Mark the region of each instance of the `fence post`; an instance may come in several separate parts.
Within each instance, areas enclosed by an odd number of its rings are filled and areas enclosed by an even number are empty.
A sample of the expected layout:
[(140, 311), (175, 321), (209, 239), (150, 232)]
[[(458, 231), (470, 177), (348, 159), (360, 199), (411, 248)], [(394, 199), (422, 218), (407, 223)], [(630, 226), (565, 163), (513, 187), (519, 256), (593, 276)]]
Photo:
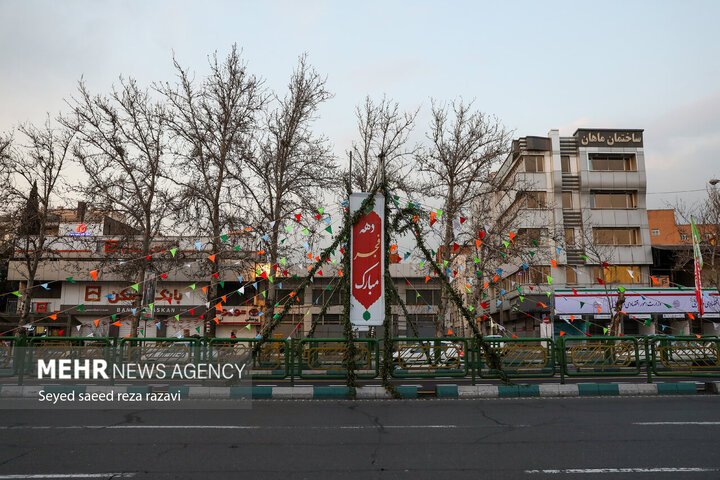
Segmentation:
[(476, 386), (476, 369), (477, 365), (476, 364), (478, 355), (476, 351), (477, 345), (476, 339), (473, 339), (470, 344), (469, 353), (470, 360), (470, 364), (472, 379), (472, 386)]
[(558, 358), (558, 362), (560, 369), (560, 376), (561, 384), (565, 385), (565, 378), (566, 356), (566, 347), (564, 338), (560, 337), (559, 339), (556, 358)]
[(286, 368), (290, 367), (290, 385), (294, 387), (295, 367), (295, 350), (296, 346), (295, 342), (295, 338), (290, 338), (289, 355), (289, 359), (286, 355)]
[(654, 363), (654, 347), (653, 349), (652, 359), (649, 353), (651, 349), (649, 345), (650, 339), (649, 337), (645, 336), (644, 339), (645, 357), (646, 361), (647, 383), (652, 383), (652, 370)]

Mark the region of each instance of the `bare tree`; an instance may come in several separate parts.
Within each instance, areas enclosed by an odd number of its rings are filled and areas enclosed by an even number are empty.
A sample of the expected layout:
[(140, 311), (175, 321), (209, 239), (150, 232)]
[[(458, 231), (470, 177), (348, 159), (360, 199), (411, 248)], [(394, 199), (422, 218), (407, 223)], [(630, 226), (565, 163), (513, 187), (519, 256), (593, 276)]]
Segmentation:
[(54, 256), (52, 246), (59, 238), (49, 233), (49, 228), (52, 221), (51, 203), (61, 192), (63, 176), (70, 151), (73, 134), (67, 129), (53, 127), (49, 118), (41, 128), (30, 124), (23, 125), (18, 128), (26, 143), (14, 148), (6, 143), (2, 153), (5, 173), (4, 202), (7, 208), (9, 231), (5, 233), (11, 239), (15, 249), (13, 258), (19, 261), (22, 268), (20, 273), (25, 279), (24, 285), (21, 289), (21, 314), (18, 326), (28, 323), (31, 302), (35, 295), (34, 288), (40, 266), (42, 262)]
[(384, 97), (376, 104), (368, 95), (363, 105), (356, 107), (356, 116), (359, 140), (352, 145), (352, 184), (362, 192), (370, 192), (377, 183), (378, 156), (383, 155), (385, 163), (385, 173), (390, 191), (402, 190), (407, 193), (414, 191), (414, 182), (411, 176), (414, 172), (412, 158), (418, 149), (407, 145), (419, 110), (412, 112), (401, 112), (398, 103)]
[[(431, 124), (427, 137), (430, 144), (422, 149), (416, 157), (420, 172), (424, 174), (422, 189), (427, 196), (439, 199), (443, 206), (443, 212), (439, 220), (443, 231), (439, 249), (441, 266), (452, 260), (454, 254), (453, 243), (464, 244), (462, 238), (455, 235), (456, 229), (460, 235), (461, 228), (454, 223), (465, 212), (469, 212), (474, 202), (493, 191), (491, 172), (501, 158), (508, 151), (510, 134), (497, 118), (473, 110), (473, 102), (453, 101), (449, 106), (437, 104), (433, 99)], [(439, 314), (436, 324), (436, 335), (443, 335), (448, 312), (448, 292), (443, 291), (438, 309)]]
[[(294, 215), (308, 213), (316, 209), (322, 200), (324, 191), (340, 185), (337, 179), (337, 166), (331, 154), (327, 140), (313, 132), (312, 125), (320, 105), (332, 96), (326, 89), (326, 80), (307, 62), (307, 55), (302, 55), (289, 81), (287, 94), (282, 98), (276, 95), (268, 105), (265, 117), (264, 135), (256, 141), (254, 155), (247, 159), (247, 170), (240, 178), (251, 201), (251, 207), (247, 213), (253, 216), (258, 230), (268, 239), (265, 248), (271, 266), (277, 269), (282, 250), (289, 247), (281, 243), (280, 233), (283, 229), (282, 223), (293, 219)], [(268, 307), (263, 318), (267, 321), (273, 317), (276, 300), (276, 285), (271, 283), (268, 294)]]
[(681, 240), (688, 244), (688, 248), (677, 251), (675, 258), (675, 270), (692, 271), (693, 252), (690, 246), (692, 244), (691, 217), (694, 221), (700, 238), (700, 249), (703, 259), (702, 277), (703, 285), (708, 285), (720, 292), (720, 194), (716, 184), (708, 187), (706, 198), (696, 204), (689, 205), (681, 201), (673, 207), (679, 220), (685, 225), (678, 225), (681, 235)]
[[(237, 207), (244, 202), (240, 179), (243, 174), (243, 161), (250, 151), (252, 138), (258, 125), (258, 116), (266, 100), (261, 80), (248, 72), (237, 46), (233, 45), (232, 50), (221, 63), (215, 52), (210, 61), (210, 74), (198, 84), (178, 62), (174, 60), (178, 80), (176, 86), (166, 83), (156, 87), (168, 101), (173, 113), (170, 124), (175, 158), (174, 169), (169, 179), (180, 188), (174, 213), (181, 224), (190, 226), (194, 234), (208, 236), (211, 254), (216, 256), (216, 261), (209, 264), (212, 275), (207, 299), (217, 298), (217, 285), (221, 271), (228, 264), (222, 261), (227, 252), (223, 250), (222, 233), (238, 229), (246, 220)], [(215, 324), (211, 322), (209, 335), (214, 336)]]
[[(165, 105), (152, 100), (147, 90), (141, 89), (133, 79), (126, 80), (121, 77), (119, 87), (113, 87), (110, 95), (91, 95), (83, 81), (79, 81), (78, 96), (67, 101), (72, 113), (63, 118), (63, 123), (77, 135), (72, 154), (87, 176), (85, 183), (76, 185), (75, 189), (102, 210), (118, 212), (124, 216), (127, 223), (137, 234), (128, 239), (133, 244), (129, 250), (142, 257), (124, 265), (123, 271), (141, 285), (151, 270), (151, 256), (155, 253), (151, 246), (154, 238), (159, 235), (171, 201), (169, 189), (162, 179), (166, 178), (169, 120)], [(136, 337), (140, 313), (139, 307), (132, 320), (131, 335)], [(134, 306), (140, 307), (141, 297), (135, 296)]]

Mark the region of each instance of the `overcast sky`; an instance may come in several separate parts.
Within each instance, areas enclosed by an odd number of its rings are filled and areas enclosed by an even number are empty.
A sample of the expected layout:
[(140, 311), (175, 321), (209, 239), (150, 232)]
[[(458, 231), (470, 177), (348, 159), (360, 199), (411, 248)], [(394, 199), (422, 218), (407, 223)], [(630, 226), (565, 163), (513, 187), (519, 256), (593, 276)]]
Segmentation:
[[(419, 139), (427, 126), (429, 99), (475, 98), (477, 108), (496, 115), (519, 136), (542, 135), (554, 127), (567, 136), (580, 126), (644, 129), (649, 192), (671, 192), (703, 189), (710, 178), (720, 177), (720, 32), (716, 25), (720, 12), (720, 1), (647, 1), (543, 2), (303, 1), (244, 2), (240, 1), (58, 1), (0, 0), (0, 131), (7, 131), (21, 121), (43, 121), (46, 112), (58, 113), (82, 74), (93, 91), (105, 93), (120, 74), (137, 78), (142, 83), (172, 79), (171, 52), (183, 63), (200, 74), (207, 72), (207, 55), (216, 50), (225, 55), (234, 42), (241, 46), (251, 71), (265, 78), (270, 88), (283, 89), (300, 53), (309, 52), (311, 64), (328, 76), (328, 87), (336, 96), (323, 107), (317, 126), (334, 144), (337, 156), (343, 156), (355, 134), (354, 107), (368, 94), (378, 99), (384, 93), (408, 109), (421, 108), (417, 135)], [(676, 194), (648, 195), (649, 208), (664, 207)]]

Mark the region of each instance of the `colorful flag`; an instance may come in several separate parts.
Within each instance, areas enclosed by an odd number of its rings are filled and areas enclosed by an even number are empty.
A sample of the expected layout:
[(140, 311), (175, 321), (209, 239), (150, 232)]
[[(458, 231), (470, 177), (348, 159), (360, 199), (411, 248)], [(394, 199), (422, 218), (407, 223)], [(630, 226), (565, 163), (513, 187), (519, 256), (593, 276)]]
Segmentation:
[(702, 295), (701, 272), (702, 272), (703, 264), (702, 256), (699, 243), (700, 243), (699, 235), (696, 227), (693, 218), (691, 217), (694, 264), (695, 288), (696, 298), (698, 306), (698, 311), (700, 316), (704, 315), (704, 309)]

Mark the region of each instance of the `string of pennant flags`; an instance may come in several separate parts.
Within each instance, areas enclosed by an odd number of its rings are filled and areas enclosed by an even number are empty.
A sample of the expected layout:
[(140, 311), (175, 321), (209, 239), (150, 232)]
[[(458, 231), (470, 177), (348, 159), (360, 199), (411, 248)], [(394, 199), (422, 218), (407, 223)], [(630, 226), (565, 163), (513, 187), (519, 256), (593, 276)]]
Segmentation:
[[(479, 238), (475, 239), (475, 246), (478, 250), (482, 247), (489, 249), (499, 254), (505, 259), (506, 253), (482, 241), (485, 235), (490, 232), (490, 227), (485, 225), (485, 233), (481, 229), (478, 233)], [(330, 234), (334, 233), (332, 229), (333, 223), (330, 215), (324, 215), (325, 208), (318, 208), (318, 214), (314, 216), (316, 221), (312, 228), (314, 228), (318, 222), (322, 222), (328, 225), (323, 230)], [(120, 263), (127, 263), (144, 259), (148, 261), (156, 255), (169, 252), (174, 259), (179, 247), (169, 249), (165, 249), (158, 252), (154, 252), (150, 254), (127, 259)], [(549, 275), (545, 275), (545, 271), (535, 268), (535, 266), (522, 263), (522, 271), (518, 272), (519, 276), (524, 271), (534, 271), (546, 276), (548, 285), (552, 285), (553, 278)], [(72, 307), (35, 320), (32, 323), (44, 320), (48, 318), (55, 320), (58, 314), (64, 313), (75, 310), (83, 311), (84, 306), (81, 304)], [(138, 292), (141, 285), (147, 281), (152, 281), (161, 278), (166, 279), (168, 272), (166, 272), (149, 278), (140, 282), (134, 284), (129, 287)], [(438, 209), (429, 212), (430, 222), (430, 229), (434, 232), (433, 226), (443, 214), (442, 209)], [(310, 236), (310, 229), (301, 223), (302, 219), (302, 214), (295, 214), (294, 217), (302, 229), (298, 229), (302, 234)], [(502, 240), (506, 249), (513, 243), (517, 234), (508, 231), (508, 236), (509, 240)], [(42, 288), (49, 291), (49, 284), (55, 282), (60, 282), (63, 280), (58, 280), (37, 285), (28, 286), (28, 289), (37, 288)], [(90, 271), (89, 274), (96, 282), (98, 278), (98, 274), (102, 271), (103, 267)], [(502, 274), (502, 270), (498, 269), (493, 276), (493, 285), (497, 284)], [(259, 276), (272, 283), (273, 279), (272, 275), (268, 275), (265, 271), (259, 273)], [(217, 237), (210, 237), (210, 239), (220, 239), (225, 244), (229, 238), (229, 234), (224, 234)], [(406, 252), (398, 261), (403, 261), (409, 259), (414, 253), (414, 248), (412, 252)], [(0, 294), (0, 296), (10, 295), (14, 295), (18, 297), (23, 297), (19, 290), (10, 292)], [(648, 298), (655, 300), (669, 308), (673, 307), (651, 296), (645, 295), (641, 295), (643, 299)], [(291, 219), (290, 223), (284, 227), (285, 231), (290, 235), (293, 231), (293, 224)], [(458, 224), (458, 226), (464, 224), (468, 219), (465, 217), (460, 216), (458, 220), (452, 221)], [(400, 196), (394, 195), (392, 198), (396, 207), (399, 208), (399, 202)], [(195, 246), (198, 252), (201, 252), (203, 248), (203, 242), (196, 242)], [(465, 284), (465, 290), (471, 294), (471, 285), (475, 279), (471, 279), (470, 284)], [(207, 261), (216, 262), (216, 254), (207, 256)], [(649, 279), (655, 284), (659, 284), (657, 277), (648, 275)], [(394, 244), (390, 247), (392, 253), (398, 252), (398, 245)], [(627, 289), (619, 285), (618, 289), (620, 292), (627, 291), (632, 292), (632, 289)], [(557, 268), (557, 260), (550, 259), (552, 268)], [(486, 302), (482, 302), (480, 305), (485, 311), (489, 306)], [(537, 319), (537, 317), (533, 316), (526, 312), (522, 311), (515, 307), (515, 310)], [(461, 247), (455, 242), (452, 247), (455, 252)], [(264, 247), (255, 252), (259, 255), (265, 254)], [(284, 266), (288, 262), (284, 256), (279, 262)], [(64, 279), (74, 284), (77, 280), (72, 277)], [(302, 245), (308, 251), (311, 249), (307, 241)], [(421, 208), (421, 203), (410, 202), (411, 205)], [(487, 289), (490, 283), (484, 281), (483, 290)], [(608, 269), (610, 265), (605, 262), (601, 262), (604, 268)], [(266, 295), (267, 290), (254, 295), (253, 299), (261, 294)], [(268, 241), (267, 235), (263, 235), (258, 239)], [(110, 317), (111, 320), (116, 320), (117, 314), (101, 318)], [(602, 325), (590, 322), (585, 322), (589, 324), (593, 324), (606, 330)], [(559, 255), (562, 251), (562, 247), (555, 247)], [(425, 262), (421, 260), (419, 266), (421, 270), (424, 266)], [(586, 275), (576, 269), (572, 269), (579, 275)], [(253, 227), (246, 227), (245, 231), (249, 232), (253, 230)], [(529, 250), (528, 252), (531, 257), (534, 257), (535, 252)], [(628, 270), (629, 275), (634, 279), (634, 272)], [(427, 283), (431, 277), (428, 275), (425, 276), (425, 283)], [(501, 297), (506, 293), (502, 288), (499, 293)], [(276, 222), (272, 220), (269, 224), (271, 229)], [(448, 275), (452, 272), (455, 276), (458, 273), (447, 269)], [(602, 279), (598, 278), (599, 284), (606, 285)], [(681, 289), (682, 286), (673, 282), (669, 282)], [(240, 245), (233, 247), (236, 251), (240, 251)], [(189, 288), (194, 291), (196, 285), (192, 284)], [(691, 318), (695, 318), (691, 312), (686, 312)], [(310, 259), (314, 258), (311, 252), (307, 254)], [(660, 324), (664, 331), (668, 325)], [(347, 201), (341, 202), (346, 209)], [(499, 307), (503, 300), (497, 299)], [(453, 276), (449, 275), (450, 281), (455, 280)], [(523, 293), (519, 286), (517, 286), (519, 293)], [(546, 307), (548, 307), (539, 301), (539, 305)], [(547, 290), (546, 295), (550, 296), (551, 292)], [(212, 302), (220, 299), (220, 297), (209, 301)], [(405, 278), (408, 285), (411, 285), (408, 279)], [(429, 312), (431, 305), (426, 305)], [(179, 321), (179, 314), (174, 317)], [(202, 261), (202, 259), (195, 259), (196, 262)], [(191, 309), (187, 309), (184, 313), (190, 312)], [(342, 269), (338, 272), (342, 277)], [(577, 296), (577, 291), (573, 289), (572, 290)], [(317, 273), (322, 276), (322, 270)], [(133, 309), (133, 314), (136, 314), (136, 309)], [(471, 311), (476, 307), (470, 306)], [(274, 265), (276, 272), (278, 265)], [(567, 323), (571, 325), (572, 319)], [(474, 257), (477, 264), (478, 258)], [(149, 304), (151, 310), (153, 304)], [(646, 325), (650, 322), (646, 321), (644, 322)], [(447, 262), (445, 262), (445, 267), (447, 268)], [(415, 290), (419, 297), (421, 295)], [(580, 300), (581, 308), (583, 302)], [(96, 326), (99, 324), (96, 319)], [(538, 246), (537, 241), (534, 245)], [(524, 299), (521, 295), (521, 301)], [(634, 319), (640, 323), (640, 320)], [(336, 258), (333, 263), (337, 262)], [(586, 260), (588, 258), (583, 255)], [(189, 289), (186, 293), (190, 293)], [(708, 295), (705, 291), (704, 295)], [(418, 221), (417, 216), (415, 221)], [(341, 248), (341, 253), (344, 253)], [(207, 287), (203, 287), (205, 290)], [(223, 282), (218, 282), (222, 284)]]
[[(481, 246), (500, 254), (504, 259), (507, 255), (504, 252), (482, 241), (486, 233), (490, 231), (490, 226), (485, 226), (485, 232), (479, 231), (479, 238), (475, 240), (475, 247), (479, 250)], [(522, 271), (535, 271), (546, 277), (549, 286), (552, 284), (553, 279), (550, 275), (546, 275), (544, 271), (537, 269), (533, 266), (522, 263)], [(667, 308), (673, 308), (673, 306), (666, 303), (661, 300), (656, 298), (651, 295), (639, 294), (644, 300), (648, 298), (657, 302), (663, 305)], [(430, 218), (430, 224), (431, 228), (439, 216), (443, 213), (441, 209), (437, 209), (435, 212), (431, 212)], [(502, 240), (506, 249), (514, 242), (514, 238), (518, 235), (508, 231), (508, 236), (509, 240)], [(497, 269), (493, 278), (493, 284), (497, 284), (503, 270)], [(584, 322), (589, 325), (591, 324), (603, 329), (606, 334), (608, 329), (604, 325), (588, 321)], [(650, 325), (652, 321), (648, 320), (642, 322), (631, 315), (627, 315), (632, 319), (639, 323), (646, 325)], [(538, 319), (538, 318), (522, 310), (515, 306), (513, 309), (533, 318)], [(632, 293), (632, 289), (628, 289), (618, 285), (618, 291), (623, 292), (627, 291)], [(659, 284), (657, 277), (648, 275), (649, 279), (655, 284)], [(399, 204), (398, 199), (401, 198), (397, 195), (393, 197), (396, 208), (399, 208)], [(461, 224), (468, 219), (461, 216), (458, 221), (454, 221), (454, 223)], [(557, 268), (557, 261), (552, 259), (550, 260), (552, 268)], [(670, 326), (657, 322), (663, 331)], [(455, 242), (452, 249), (456, 251), (461, 247)], [(611, 266), (606, 262), (602, 262), (603, 268), (607, 269)], [(690, 312), (685, 312), (691, 319), (695, 319), (694, 315)], [(420, 203), (409, 202), (409, 205), (419, 207)], [(465, 284), (465, 288), (469, 293), (471, 292), (470, 285)], [(577, 329), (572, 323), (572, 318), (565, 322)], [(447, 270), (451, 282), (453, 279), (450, 269)], [(486, 281), (483, 286), (483, 290), (487, 288), (490, 284)], [(574, 268), (575, 274), (584, 275), (583, 273)], [(681, 289), (683, 286), (673, 282), (669, 282)], [(562, 251), (561, 247), (555, 247), (559, 255)], [(628, 270), (629, 275), (634, 279), (634, 272)], [(605, 283), (601, 278), (597, 278), (600, 284), (605, 285)], [(501, 297), (506, 293), (502, 288), (499, 293)], [(496, 299), (498, 307), (502, 304), (502, 300)], [(548, 306), (539, 301), (538, 306), (546, 307)], [(535, 252), (529, 251), (530, 257), (534, 257)], [(482, 303), (483, 308), (490, 307), (486, 303)], [(424, 266), (424, 261), (420, 260), (420, 267)], [(577, 295), (577, 289), (572, 289), (575, 295)], [(519, 293), (522, 294), (521, 288), (517, 286)], [(477, 257), (473, 257), (476, 263), (479, 261)], [(426, 276), (425, 281), (427, 282), (431, 277)], [(550, 298), (551, 292), (547, 291), (546, 293)], [(707, 292), (703, 292), (703, 296), (708, 296)], [(712, 322), (716, 329), (718, 324)], [(520, 297), (521, 301), (525, 300), (522, 295)], [(588, 256), (582, 255), (587, 261)], [(472, 311), (473, 307), (471, 306), (468, 308)], [(539, 246), (537, 242), (533, 243), (537, 246)], [(447, 260), (444, 266), (447, 268)], [(579, 301), (581, 305), (585, 302)], [(561, 331), (561, 336), (565, 333)], [(531, 290), (534, 287), (530, 286)], [(703, 318), (704, 321), (709, 321)], [(523, 272), (517, 272), (520, 274)], [(516, 283), (513, 281), (513, 285)]]

